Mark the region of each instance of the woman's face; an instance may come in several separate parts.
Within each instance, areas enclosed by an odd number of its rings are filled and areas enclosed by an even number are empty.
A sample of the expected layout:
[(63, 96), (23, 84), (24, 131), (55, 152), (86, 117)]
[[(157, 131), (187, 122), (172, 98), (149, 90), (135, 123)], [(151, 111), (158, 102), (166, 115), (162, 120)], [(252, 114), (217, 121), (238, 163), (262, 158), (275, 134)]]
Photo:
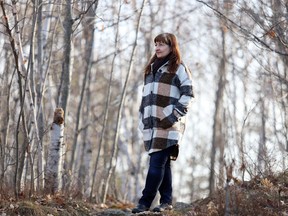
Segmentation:
[(156, 42), (155, 45), (155, 51), (157, 58), (163, 58), (167, 56), (171, 51), (171, 47), (165, 43), (161, 42)]

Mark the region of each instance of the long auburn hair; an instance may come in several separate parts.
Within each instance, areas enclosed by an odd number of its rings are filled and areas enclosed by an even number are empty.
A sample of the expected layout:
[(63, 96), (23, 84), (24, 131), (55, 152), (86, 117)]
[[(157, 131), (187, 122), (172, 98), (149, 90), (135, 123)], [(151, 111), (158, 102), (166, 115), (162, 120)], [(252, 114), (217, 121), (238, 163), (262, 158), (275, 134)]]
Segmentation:
[[(179, 47), (176, 36), (174, 34), (168, 33), (164, 33), (157, 35), (154, 39), (154, 43), (159, 42), (165, 43), (171, 47), (171, 53), (169, 58), (168, 67), (168, 71), (171, 73), (176, 73), (176, 72), (178, 68), (181, 63), (181, 56)], [(149, 74), (151, 71), (151, 64), (155, 61), (156, 57), (157, 59), (156, 52), (151, 58), (148, 63), (145, 67), (144, 72), (145, 75)]]

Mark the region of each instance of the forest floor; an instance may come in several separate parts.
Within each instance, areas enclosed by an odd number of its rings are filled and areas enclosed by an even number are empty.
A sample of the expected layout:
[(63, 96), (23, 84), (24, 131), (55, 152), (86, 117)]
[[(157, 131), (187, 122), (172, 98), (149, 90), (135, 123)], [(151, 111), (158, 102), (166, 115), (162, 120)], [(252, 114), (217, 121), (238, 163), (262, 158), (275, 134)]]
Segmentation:
[[(154, 215), (173, 216), (180, 216), (184, 215), (191, 216), (197, 215), (204, 216), (222, 216), (226, 215), (249, 216), (261, 215), (266, 216), (278, 215), (288, 216), (288, 171), (275, 176), (268, 176), (264, 178), (256, 177), (248, 182), (241, 182), (235, 179), (226, 187), (218, 190), (211, 196), (188, 204), (179, 202), (174, 204), (174, 210), (161, 213), (154, 213), (149, 211), (137, 214), (135, 215), (144, 216)], [(107, 205), (96, 204), (66, 197), (59, 195), (55, 196), (35, 197), (27, 199), (23, 197), (17, 201), (12, 198), (9, 199), (2, 194), (0, 197), (0, 216), (77, 216), (132, 216), (131, 209), (135, 206), (131, 203), (124, 203), (111, 198), (107, 198)]]

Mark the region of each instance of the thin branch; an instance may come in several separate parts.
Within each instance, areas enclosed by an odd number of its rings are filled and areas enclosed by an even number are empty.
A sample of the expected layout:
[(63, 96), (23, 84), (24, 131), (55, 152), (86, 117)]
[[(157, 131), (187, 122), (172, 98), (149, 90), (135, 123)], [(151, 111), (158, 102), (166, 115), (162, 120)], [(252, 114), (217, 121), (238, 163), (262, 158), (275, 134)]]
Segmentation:
[(119, 49), (115, 51), (113, 51), (110, 53), (102, 57), (97, 59), (94, 61), (92, 61), (93, 66), (94, 64), (98, 64), (99, 62), (104, 60), (115, 54), (116, 51), (118, 55), (119, 54), (124, 51), (127, 51), (128, 48), (133, 46), (133, 44), (129, 44), (129, 45), (122, 49)]
[(261, 44), (265, 47), (271, 51), (272, 51), (280, 55), (287, 56), (288, 56), (288, 53), (284, 53), (275, 49), (271, 47), (265, 42), (259, 38), (259, 37), (254, 34), (250, 32), (246, 29), (229, 18), (222, 13), (205, 2), (201, 0), (196, 0), (196, 1), (205, 5), (216, 13), (219, 17), (224, 19), (228, 21), (239, 29), (244, 33), (249, 36), (250, 36), (251, 39)]
[(94, 0), (88, 7), (85, 11), (81, 12), (77, 17), (73, 19), (73, 22), (78, 21), (76, 20), (81, 19), (82, 20), (84, 16), (85, 15), (89, 12), (90, 8), (95, 4), (99, 4), (98, 3), (99, 0)]
[(84, 17), (89, 11), (94, 4), (96, 4), (96, 8), (98, 4), (98, 1), (100, 0), (94, 0), (88, 7), (85, 11), (80, 13), (77, 17), (73, 19), (73, 23), (74, 23), (78, 20), (80, 19), (80, 20), (73, 31), (73, 32), (77, 29)]

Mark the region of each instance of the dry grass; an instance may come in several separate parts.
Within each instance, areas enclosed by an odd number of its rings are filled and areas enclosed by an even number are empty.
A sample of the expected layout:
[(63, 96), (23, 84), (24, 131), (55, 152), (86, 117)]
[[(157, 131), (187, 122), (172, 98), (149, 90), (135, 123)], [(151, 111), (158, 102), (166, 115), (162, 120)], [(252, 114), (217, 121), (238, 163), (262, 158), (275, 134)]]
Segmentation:
[[(261, 215), (265, 216), (288, 215), (288, 176), (286, 172), (276, 177), (274, 176), (269, 176), (262, 178), (257, 177), (248, 182), (240, 182), (238, 181), (234, 184), (229, 186), (225, 189), (221, 189), (211, 196), (205, 199), (196, 201), (193, 205), (193, 210), (190, 211), (191, 215), (203, 215), (218, 216), (227, 215), (248, 216)], [(228, 195), (229, 199), (225, 199)]]
[[(174, 211), (159, 213), (146, 212), (138, 215), (162, 215), (179, 216), (183, 215), (190, 216), (222, 216), (226, 215), (233, 216), (248, 216), (261, 215), (269, 216), (288, 215), (288, 176), (286, 172), (276, 176), (268, 176), (264, 178), (257, 177), (248, 182), (241, 182), (237, 181), (225, 189), (220, 189), (211, 196), (188, 205), (175, 205)], [(107, 201), (107, 205), (98, 205), (80, 200), (68, 199), (60, 195), (54, 196), (36, 197), (28, 199), (23, 198), (17, 201), (12, 198), (0, 198), (0, 216), (26, 215), (37, 216), (68, 216), (73, 215), (77, 216), (92, 215), (131, 215), (130, 210), (134, 205), (130, 203), (125, 203), (116, 200), (110, 197)]]

